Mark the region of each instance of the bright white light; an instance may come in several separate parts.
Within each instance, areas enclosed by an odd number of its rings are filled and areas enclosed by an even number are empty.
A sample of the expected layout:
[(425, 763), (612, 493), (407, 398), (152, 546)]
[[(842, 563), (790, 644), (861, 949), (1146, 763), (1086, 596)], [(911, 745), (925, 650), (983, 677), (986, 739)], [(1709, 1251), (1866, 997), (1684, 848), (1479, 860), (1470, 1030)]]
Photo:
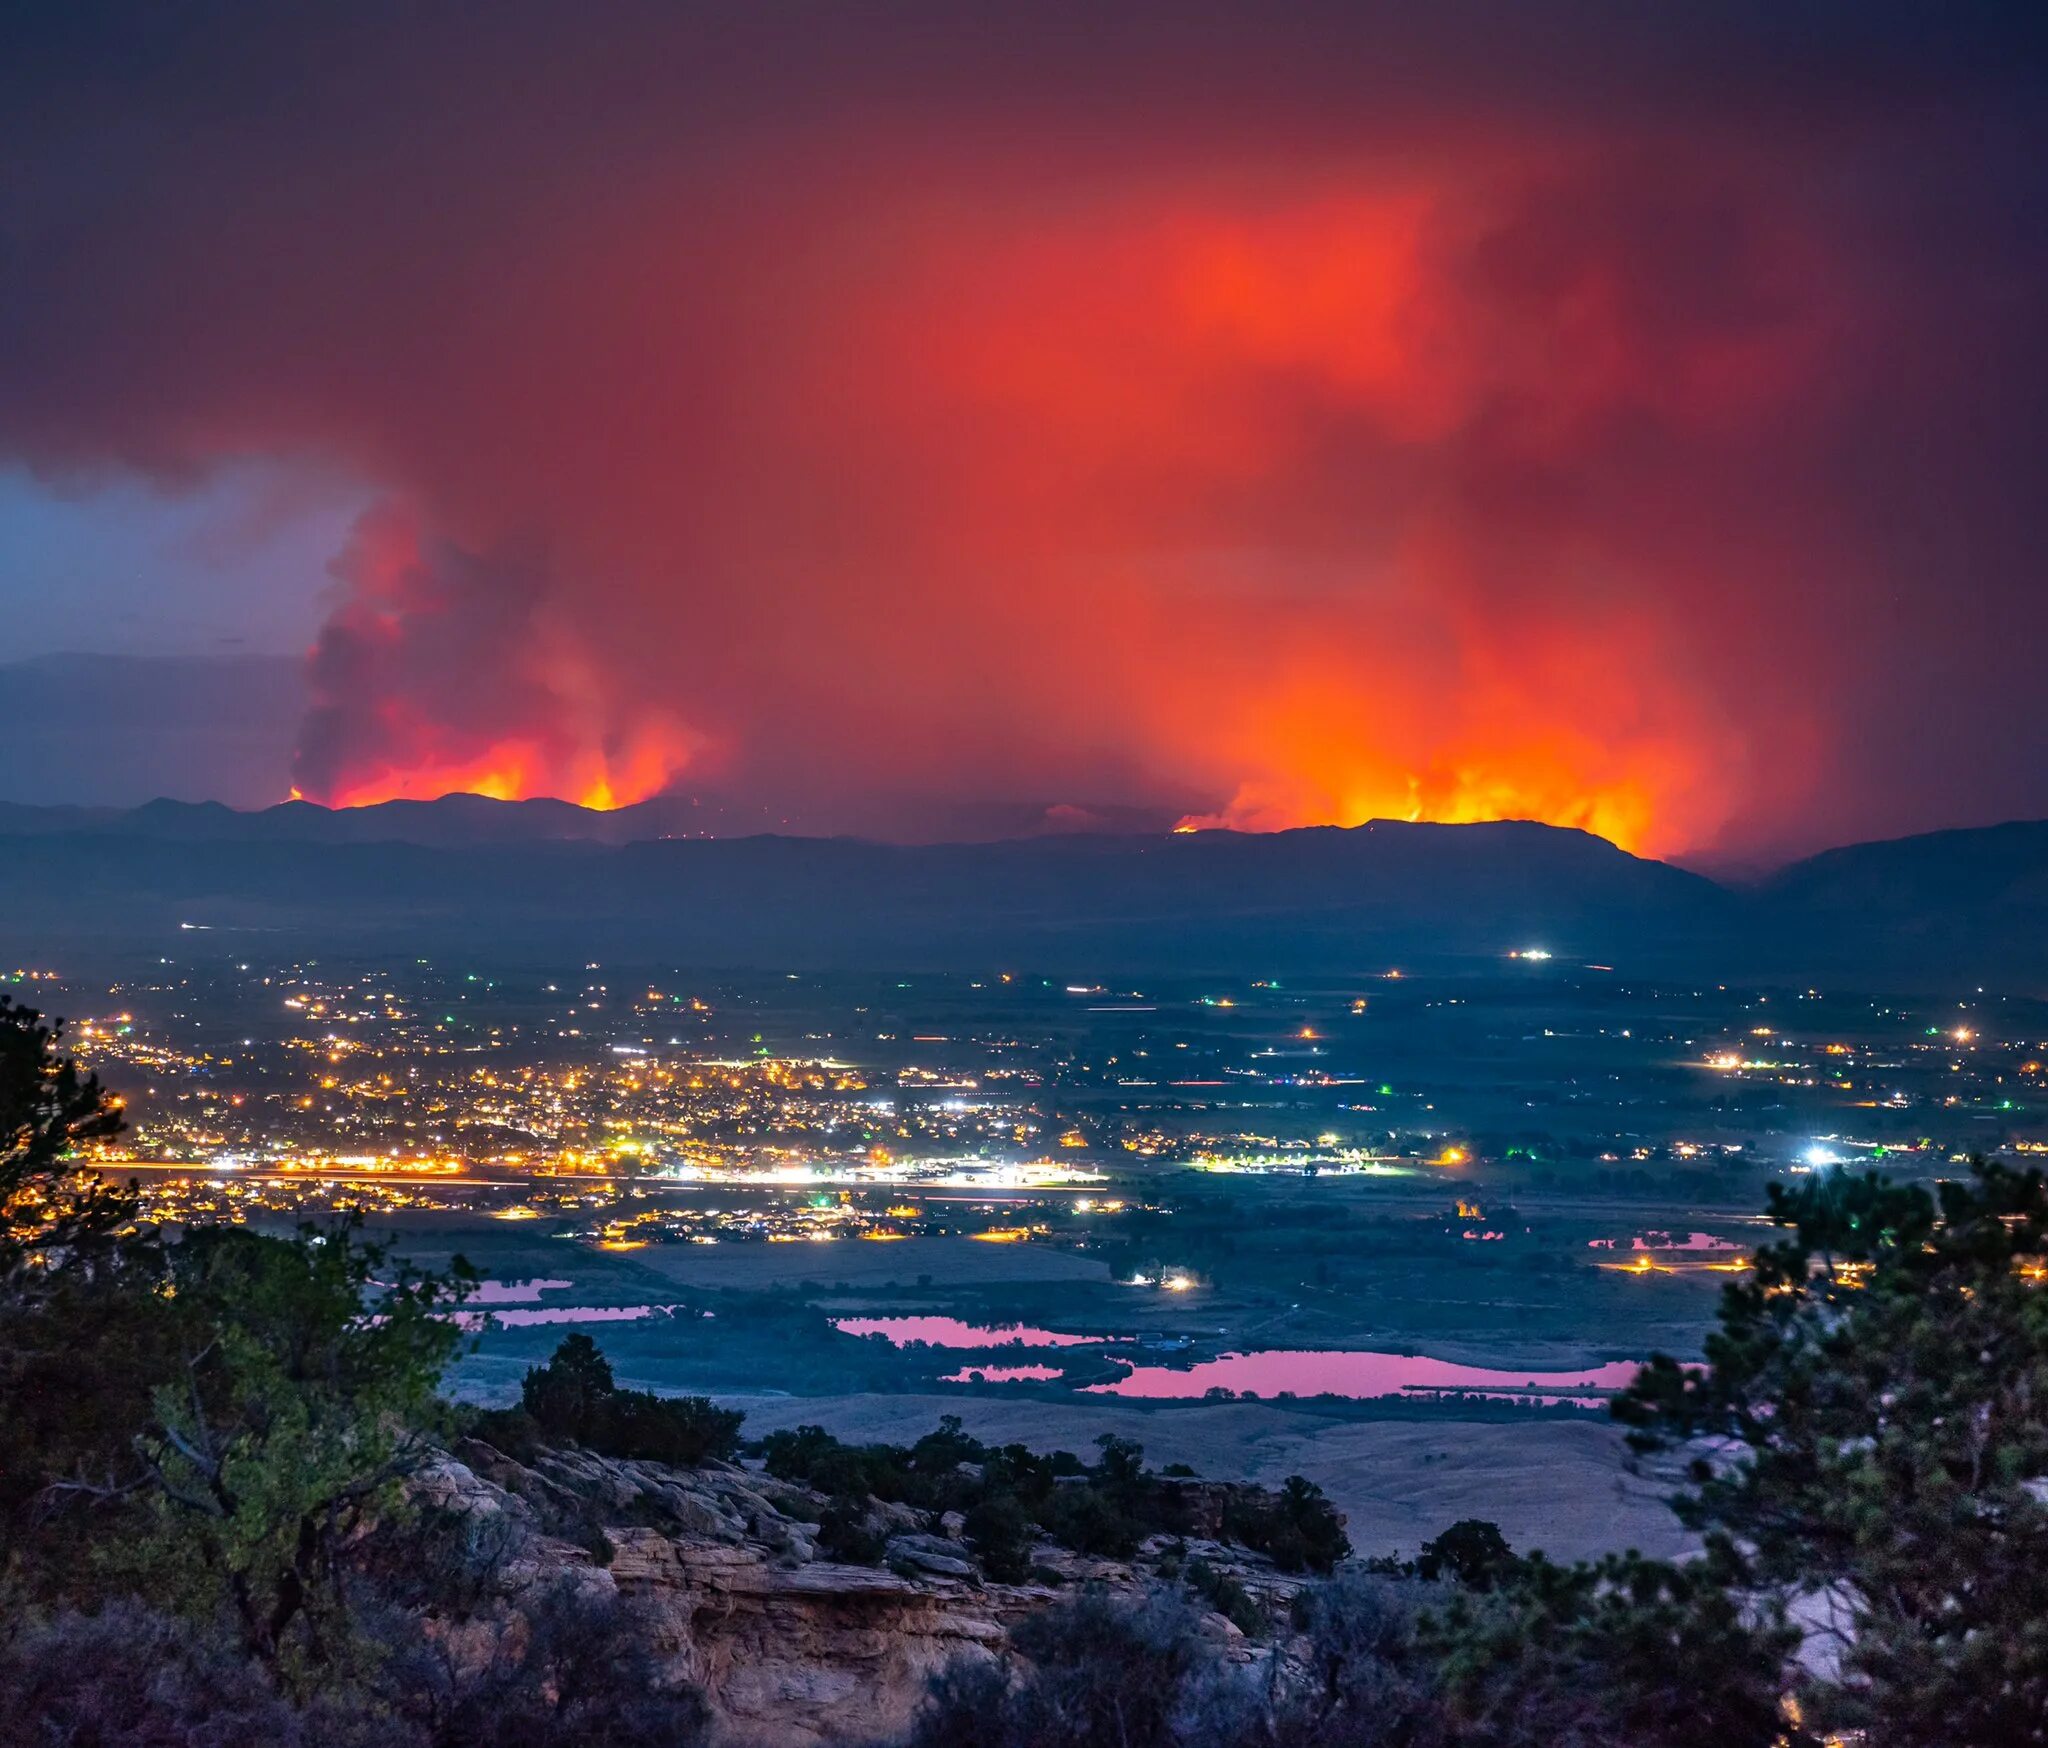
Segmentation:
[(1802, 1157), (1807, 1165), (1818, 1168), (1838, 1165), (1842, 1163), (1842, 1157), (1824, 1144), (1816, 1142), (1808, 1146), (1804, 1151)]

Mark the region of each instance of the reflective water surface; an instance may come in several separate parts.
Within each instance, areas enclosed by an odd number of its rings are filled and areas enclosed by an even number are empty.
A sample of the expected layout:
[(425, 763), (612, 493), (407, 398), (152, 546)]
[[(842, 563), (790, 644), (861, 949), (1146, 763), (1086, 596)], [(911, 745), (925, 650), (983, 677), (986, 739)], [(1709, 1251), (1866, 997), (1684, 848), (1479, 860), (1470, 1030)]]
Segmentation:
[(1202, 1397), (1214, 1387), (1269, 1397), (1285, 1391), (1303, 1397), (1326, 1394), (1358, 1399), (1457, 1391), (1563, 1398), (1577, 1391), (1622, 1389), (1635, 1377), (1637, 1362), (1617, 1361), (1557, 1372), (1493, 1369), (1422, 1357), (1375, 1351), (1270, 1350), (1225, 1354), (1187, 1368), (1135, 1367), (1118, 1382), (1088, 1387), (1091, 1392), (1150, 1398)]

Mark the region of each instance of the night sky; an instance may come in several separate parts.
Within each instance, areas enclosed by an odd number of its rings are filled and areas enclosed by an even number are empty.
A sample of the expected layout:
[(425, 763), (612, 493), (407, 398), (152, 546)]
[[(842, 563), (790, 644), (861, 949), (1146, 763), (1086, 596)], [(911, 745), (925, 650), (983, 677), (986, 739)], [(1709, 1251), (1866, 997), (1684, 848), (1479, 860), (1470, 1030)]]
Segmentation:
[(839, 5), (359, 4), (21, 8), (0, 33), (0, 662), (55, 651), (304, 657), (307, 706), (278, 781), (333, 803), (468, 789), (618, 803), (664, 789), (735, 797), (796, 828), (930, 837), (991, 802), (1052, 826), (1531, 817), (1588, 827), (1646, 853), (1759, 858), (1857, 837), (2047, 813), (2048, 13), (1929, 5)]

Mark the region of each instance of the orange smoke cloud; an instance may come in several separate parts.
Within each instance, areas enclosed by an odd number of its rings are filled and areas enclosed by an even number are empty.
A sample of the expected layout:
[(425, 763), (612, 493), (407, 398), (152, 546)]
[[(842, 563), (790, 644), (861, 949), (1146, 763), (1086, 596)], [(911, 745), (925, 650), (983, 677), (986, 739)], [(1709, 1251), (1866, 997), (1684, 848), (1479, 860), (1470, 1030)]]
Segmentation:
[[(988, 235), (919, 231), (887, 282), (837, 308), (841, 349), (744, 382), (755, 427), (680, 483), (658, 465), (692, 436), (657, 412), (619, 476), (592, 492), (573, 453), (512, 492), (547, 508), (552, 556), (438, 546), (413, 517), (374, 517), (338, 569), (349, 589), (315, 660), (321, 703), (300, 756), (303, 787), (344, 804), (457, 790), (618, 803), (658, 791), (714, 741), (731, 749), (740, 781), (788, 785), (801, 817), (841, 785), (1036, 787), (1060, 803), (1164, 804), (1166, 816), (1253, 830), (1381, 818), (1547, 820), (1659, 852), (1710, 840), (1736, 803), (1741, 737), (1688, 670), (1664, 593), (1671, 556), (1634, 551), (1550, 501), (1632, 424), (1698, 439), (1767, 412), (1798, 383), (1806, 337), (1794, 324), (1734, 336), (1712, 323), (1665, 332), (1629, 297), (1611, 239), (1595, 238), (1542, 265), (1535, 292), (1475, 283), (1474, 259), (1512, 248), (1480, 192), (1454, 181), (1199, 208), (1175, 194)], [(683, 626), (736, 652), (736, 677), (675, 657)], [(733, 587), (672, 595), (646, 577), (752, 571)], [(515, 416), (569, 431), (600, 416), (574, 399)], [(565, 564), (611, 575), (586, 585)]]
[[(1425, 176), (1221, 197), (1146, 186), (1065, 216), (993, 212), (936, 225), (908, 198), (890, 272), (854, 292), (795, 274), (787, 303), (749, 312), (758, 344), (707, 382), (659, 323), (634, 331), (651, 373), (622, 408), (594, 366), (491, 384), (471, 442), (405, 458), (419, 500), (468, 536), (435, 533), (419, 509), (379, 511), (336, 567), (346, 590), (313, 660), (318, 702), (298, 758), (301, 788), (344, 804), (465, 790), (619, 804), (704, 772), (707, 746), (730, 782), (820, 829), (872, 826), (863, 794), (902, 793), (918, 835), (914, 797), (999, 792), (1246, 829), (1395, 818), (1548, 820), (1658, 853), (1710, 842), (1743, 799), (1747, 737), (1687, 648), (1684, 609), (1703, 557), (1641, 523), (1630, 451), (1646, 432), (1707, 470), (1797, 395), (1815, 348), (1802, 251), (1775, 228), (1751, 226), (1699, 309), (1672, 309), (1669, 278), (1698, 264), (1649, 262), (1622, 221), (1557, 220), (1553, 206), (1613, 199), (1598, 170), (1561, 158), (1536, 172), (1451, 163)], [(634, 310), (655, 311), (672, 266), (633, 230), (592, 234), (574, 254), (597, 287), (646, 282)], [(812, 212), (802, 242), (828, 265), (855, 239)], [(525, 546), (506, 531), (510, 503), (546, 534)], [(703, 401), (740, 397), (708, 444)]]
[[(304, 794), (349, 803), (462, 789), (618, 804), (680, 785), (792, 829), (928, 837), (1055, 823), (1277, 825), (1513, 816), (1579, 826), (1651, 854), (1772, 845), (1894, 824), (1901, 770), (1974, 769), (1900, 705), (1897, 675), (1935, 651), (1929, 696), (2019, 675), (2037, 591), (2036, 495), (1980, 461), (2040, 417), (2012, 213), (1988, 175), (1971, 100), (1901, 105), (1890, 76), (1829, 65), (1823, 102), (1788, 101), (1782, 44), (1692, 57), (1670, 32), (1717, 33), (1707, 13), (1640, 33), (1547, 20), (1493, 58), (1449, 15), (1360, 23), (1355, 7), (1208, 24), (1162, 8), (988, 17), (932, 8), (899, 40), (860, 14), (706, 27), (687, 8), (596, 31), (558, 8), (513, 8), (500, 30), (369, 31), (321, 57), (285, 40), (192, 64), (264, 70), (245, 103), (142, 111), (90, 67), (75, 167), (23, 216), (0, 442), (39, 461), (141, 459), (164, 477), (249, 455), (341, 476), (376, 504), (339, 560), (293, 775)], [(153, 143), (146, 175), (109, 171), (130, 140)]]
[(1638, 853), (1667, 854), (1733, 810), (1744, 765), (1741, 745), (1695, 699), (1658, 695), (1653, 639), (1615, 624), (1592, 636), (1583, 628), (1519, 639), (1504, 630), (1462, 644), (1459, 678), (1408, 677), (1343, 650), (1282, 663), (1270, 680), (1202, 704), (1162, 693), (1157, 733), (1174, 738), (1219, 786), (1229, 785), (1223, 806), (1187, 815), (1184, 824), (1259, 831), (1314, 824), (1355, 825), (1377, 818), (1466, 822), (1512, 817), (1582, 828)]
[[(1511, 275), (1517, 246), (1480, 190), (1451, 178), (1435, 185), (1249, 202), (1241, 209), (1113, 209), (1076, 224), (979, 241), (971, 264), (942, 246), (879, 316), (882, 358), (914, 354), (929, 393), (874, 399), (894, 411), (933, 488), (918, 521), (927, 564), (991, 578), (961, 639), (1001, 653), (979, 676), (1018, 708), (1081, 723), (1125, 750), (1168, 791), (1212, 797), (1181, 822), (1253, 830), (1395, 818), (1460, 821), (1515, 817), (1581, 827), (1632, 849), (1664, 854), (1713, 840), (1755, 778), (1748, 733), (1693, 660), (1683, 610), (1701, 555), (1588, 519), (1579, 505), (1636, 429), (1712, 448), (1794, 402), (1817, 345), (1808, 317), (1670, 324), (1606, 236), (1529, 266), (1535, 289), (1486, 284), (1474, 261)], [(1739, 271), (1774, 289), (1809, 265), (1790, 241), (1762, 236)], [(930, 443), (933, 402), (975, 410), (975, 442), (949, 450)], [(1800, 780), (1803, 749), (1782, 736), (1778, 777)]]
[(347, 597), (329, 619), (311, 659), (316, 704), (299, 751), (295, 792), (341, 807), (466, 792), (506, 800), (553, 796), (605, 811), (656, 795), (693, 762), (703, 743), (645, 698), (622, 697), (603, 677), (579, 638), (552, 623), (542, 574), (517, 554), (483, 560), (428, 539), (415, 514), (390, 504), (365, 516), (333, 570)]

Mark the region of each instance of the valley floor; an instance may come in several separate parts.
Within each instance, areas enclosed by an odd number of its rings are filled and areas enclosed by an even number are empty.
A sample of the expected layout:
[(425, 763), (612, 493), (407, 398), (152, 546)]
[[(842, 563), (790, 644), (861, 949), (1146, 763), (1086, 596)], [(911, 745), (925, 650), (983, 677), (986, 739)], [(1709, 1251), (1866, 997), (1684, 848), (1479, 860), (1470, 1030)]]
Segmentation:
[(1353, 1546), (1360, 1555), (1409, 1554), (1461, 1517), (1492, 1519), (1516, 1549), (1566, 1561), (1631, 1548), (1662, 1558), (1682, 1553), (1690, 1541), (1663, 1501), (1673, 1488), (1669, 1477), (1632, 1473), (1620, 1430), (1593, 1419), (1425, 1420), (1336, 1421), (1264, 1403), (1201, 1403), (1148, 1408), (1120, 1402), (1011, 1401), (947, 1395), (856, 1394), (824, 1397), (724, 1396), (725, 1405), (746, 1409), (748, 1436), (814, 1423), (849, 1441), (909, 1443), (933, 1428), (942, 1414), (958, 1414), (967, 1432), (987, 1443), (1021, 1442), (1041, 1450), (1064, 1448), (1092, 1458), (1094, 1439), (1109, 1432), (1139, 1440), (1154, 1466), (1185, 1462), (1205, 1477), (1276, 1485), (1293, 1473), (1319, 1483), (1346, 1517)]

